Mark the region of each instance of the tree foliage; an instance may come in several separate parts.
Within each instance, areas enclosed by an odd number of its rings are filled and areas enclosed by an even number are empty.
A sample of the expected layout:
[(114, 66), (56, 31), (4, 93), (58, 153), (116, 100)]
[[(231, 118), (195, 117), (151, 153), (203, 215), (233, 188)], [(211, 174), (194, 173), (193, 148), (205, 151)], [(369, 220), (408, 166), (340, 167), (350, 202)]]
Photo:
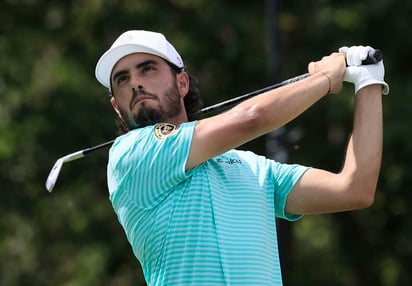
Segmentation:
[[(268, 13), (268, 1), (169, 0), (163, 1), (92, 0), (88, 1), (4, 0), (0, 5), (0, 285), (145, 285), (141, 271), (108, 200), (106, 181), (107, 151), (100, 151), (87, 158), (65, 164), (53, 193), (49, 195), (44, 188), (44, 182), (54, 161), (65, 154), (104, 142), (116, 136), (114, 115), (104, 89), (94, 79), (94, 69), (97, 59), (120, 33), (129, 29), (145, 29), (163, 32), (175, 45), (182, 55), (189, 71), (198, 78), (205, 104), (209, 105), (257, 89), (279, 80), (305, 73), (307, 64), (345, 45), (369, 45), (380, 48), (384, 55), (387, 79), (391, 89), (390, 95), (384, 97), (384, 158), (374, 206), (361, 211), (309, 217), (287, 225), (288, 234), (282, 252), (285, 285), (410, 285), (409, 263), (412, 257), (412, 223), (408, 218), (411, 213), (408, 203), (412, 198), (409, 187), (412, 183), (411, 167), (412, 151), (409, 128), (412, 85), (409, 52), (412, 48), (412, 35), (409, 30), (412, 2), (391, 0), (345, 1), (322, 0), (306, 1), (277, 1), (277, 14)], [(282, 140), (288, 152), (289, 161), (338, 171), (341, 165), (347, 137), (351, 127), (353, 110), (353, 87), (346, 84), (342, 94), (324, 99), (287, 126)], [(242, 147), (262, 154), (266, 152), (262, 138)], [(277, 26), (277, 51), (270, 50), (270, 24)], [(268, 72), (273, 65), (277, 67), (275, 74)]]

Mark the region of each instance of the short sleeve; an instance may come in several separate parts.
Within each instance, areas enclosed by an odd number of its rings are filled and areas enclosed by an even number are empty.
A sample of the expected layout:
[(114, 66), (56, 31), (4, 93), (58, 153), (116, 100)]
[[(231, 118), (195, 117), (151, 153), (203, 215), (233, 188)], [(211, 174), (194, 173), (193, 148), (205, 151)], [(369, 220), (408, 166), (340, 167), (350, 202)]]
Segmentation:
[(166, 123), (160, 123), (156, 125), (132, 131), (116, 140), (109, 153), (109, 159), (107, 173), (110, 196), (115, 196), (115, 192), (129, 192), (129, 197), (133, 198), (136, 204), (144, 208), (151, 208), (158, 204), (175, 186), (187, 178), (185, 167), (189, 154), (195, 123), (194, 121), (177, 126)]
[(274, 196), (276, 216), (282, 218), (292, 221), (297, 220), (303, 216), (301, 215), (291, 214), (287, 214), (285, 211), (287, 197), (294, 186), (301, 177), (309, 168), (301, 165), (295, 164), (285, 164), (274, 162), (273, 163), (272, 167), (275, 179), (275, 192)]

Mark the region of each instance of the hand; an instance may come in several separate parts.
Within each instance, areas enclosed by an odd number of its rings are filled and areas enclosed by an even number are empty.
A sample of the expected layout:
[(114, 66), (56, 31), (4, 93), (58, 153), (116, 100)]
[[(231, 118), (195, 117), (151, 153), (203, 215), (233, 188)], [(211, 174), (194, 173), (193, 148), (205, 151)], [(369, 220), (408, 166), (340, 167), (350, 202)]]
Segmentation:
[(321, 60), (314, 62), (310, 62), (308, 66), (308, 70), (310, 74), (313, 74), (319, 72), (323, 74), (328, 78), (329, 82), (329, 93), (334, 94), (338, 94), (342, 88), (343, 82), (343, 74), (344, 76), (346, 66), (345, 61), (345, 53), (333, 53), (328, 56), (323, 57)]
[(349, 48), (345, 47), (340, 48), (338, 51), (346, 53), (346, 61), (348, 66), (346, 68), (343, 80), (347, 82), (354, 83), (355, 87), (355, 95), (362, 88), (371, 85), (376, 84), (380, 84), (384, 87), (382, 93), (385, 95), (389, 93), (389, 88), (388, 84), (384, 80), (384, 68), (383, 61), (381, 61), (376, 64), (366, 65), (362, 65), (362, 61), (365, 60), (368, 54), (373, 48), (366, 46), (354, 46)]
[(362, 61), (367, 59), (369, 52), (373, 52), (374, 50), (372, 47), (368, 46), (356, 46), (348, 47), (344, 46), (346, 47), (341, 47), (338, 52), (345, 53), (346, 55), (346, 62), (347, 66), (358, 66), (362, 65)]

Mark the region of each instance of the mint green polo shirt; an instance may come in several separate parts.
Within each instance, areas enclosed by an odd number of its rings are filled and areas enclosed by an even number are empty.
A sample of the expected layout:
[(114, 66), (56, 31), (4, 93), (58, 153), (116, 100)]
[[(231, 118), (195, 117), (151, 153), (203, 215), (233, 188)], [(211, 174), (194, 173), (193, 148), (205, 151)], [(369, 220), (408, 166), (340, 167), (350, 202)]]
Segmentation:
[(295, 220), (301, 216), (286, 214), (284, 210), (288, 193), (307, 168), (299, 165), (282, 164), (247, 151), (232, 150), (209, 160), (190, 170), (185, 170), (196, 122), (189, 122), (176, 127), (170, 124), (159, 124), (131, 131), (117, 139), (110, 150), (107, 173), (110, 200), (135, 254), (141, 264), (147, 285), (282, 285), (276, 230), (276, 217)]

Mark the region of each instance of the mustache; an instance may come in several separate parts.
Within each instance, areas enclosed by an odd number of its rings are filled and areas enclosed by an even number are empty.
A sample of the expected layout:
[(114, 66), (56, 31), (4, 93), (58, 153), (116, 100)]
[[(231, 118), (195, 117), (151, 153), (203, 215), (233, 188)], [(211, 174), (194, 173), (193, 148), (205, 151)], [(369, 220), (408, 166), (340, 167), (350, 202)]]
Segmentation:
[(143, 97), (156, 98), (158, 97), (156, 95), (145, 91), (144, 89), (139, 88), (137, 89), (133, 89), (133, 92), (131, 100), (129, 106), (130, 110), (132, 110), (133, 106), (139, 101), (139, 97)]

